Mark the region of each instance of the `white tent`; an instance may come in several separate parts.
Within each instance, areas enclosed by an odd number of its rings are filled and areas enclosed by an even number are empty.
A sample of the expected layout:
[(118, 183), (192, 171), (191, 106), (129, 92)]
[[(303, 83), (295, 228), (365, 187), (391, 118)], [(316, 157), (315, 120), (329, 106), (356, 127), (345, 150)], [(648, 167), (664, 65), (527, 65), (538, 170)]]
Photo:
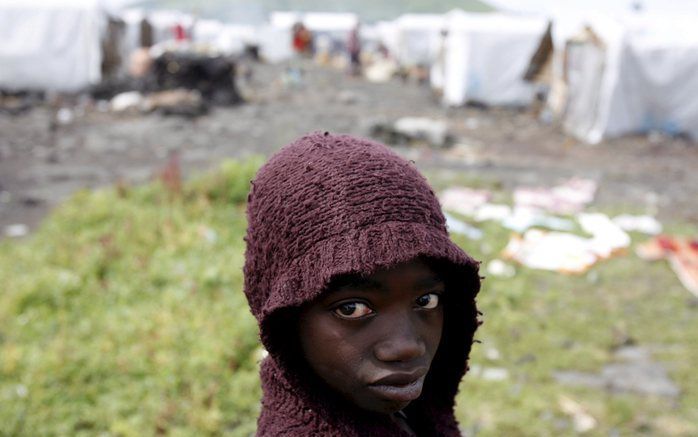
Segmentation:
[(523, 79), (532, 56), (548, 23), (544, 18), (515, 16), (498, 14), (467, 13), (460, 11), (453, 11), (448, 14), (448, 33), (439, 61), (442, 65), (443, 77), (439, 78), (437, 69), (432, 80), (432, 84), (442, 86), (444, 103), (451, 106), (463, 105), (467, 102), (476, 102), (491, 105), (503, 105), (522, 106), (530, 103), (534, 95), (534, 86)]
[(429, 66), (435, 61), (438, 51), (441, 31), (445, 28), (446, 24), (445, 16), (440, 14), (404, 14), (392, 22), (379, 24), (379, 30), (383, 43), (396, 60), (402, 65), (407, 67), (419, 65)]
[(265, 61), (273, 63), (285, 61), (291, 59), (293, 55), (291, 29), (283, 28), (268, 25), (255, 28), (254, 42), (258, 44), (261, 56)]
[(588, 143), (599, 143), (603, 138), (659, 130), (673, 134), (684, 133), (698, 139), (698, 33), (693, 16), (670, 16), (635, 14), (621, 17), (594, 16), (585, 21), (587, 28), (585, 38), (570, 38), (566, 45), (563, 68), (565, 92), (564, 99), (563, 124), (567, 131)]
[(290, 29), (296, 23), (301, 22), (310, 30), (314, 32), (343, 33), (351, 31), (359, 21), (358, 16), (353, 13), (313, 12), (274, 11), (270, 15), (270, 24), (275, 27)]
[(105, 9), (99, 0), (0, 0), (0, 88), (16, 90), (21, 89), (36, 89), (62, 91), (75, 91), (101, 80), (101, 35), (106, 23)]

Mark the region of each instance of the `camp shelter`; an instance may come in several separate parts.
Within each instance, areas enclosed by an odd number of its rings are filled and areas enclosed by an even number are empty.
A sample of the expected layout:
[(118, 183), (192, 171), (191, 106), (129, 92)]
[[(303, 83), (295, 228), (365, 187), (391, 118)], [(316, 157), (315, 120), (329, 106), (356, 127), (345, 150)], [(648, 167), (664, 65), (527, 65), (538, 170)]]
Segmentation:
[(260, 56), (264, 61), (272, 63), (282, 62), (291, 59), (294, 55), (292, 44), (291, 28), (283, 28), (270, 25), (255, 27), (254, 33), (254, 37), (251, 42), (258, 46)]
[(0, 0), (0, 76), (0, 88), (12, 90), (31, 89), (71, 92), (99, 82), (102, 76), (101, 72), (102, 56), (101, 37), (106, 28), (107, 20), (104, 5), (99, 0)]
[(284, 11), (275, 11), (270, 14), (270, 24), (274, 27), (285, 29), (290, 29), (297, 23), (301, 23), (312, 32), (315, 34), (325, 34), (342, 40), (346, 39), (348, 34), (359, 22), (359, 18), (355, 13), (325, 12), (306, 12)]
[(429, 66), (435, 61), (438, 50), (441, 32), (444, 28), (446, 23), (444, 14), (404, 14), (392, 22), (382, 23), (379, 29), (382, 35), (383, 43), (399, 64), (406, 67), (421, 66)]
[(443, 63), (442, 70), (443, 77), (432, 77), (432, 86), (441, 83), (444, 103), (450, 106), (459, 106), (471, 101), (488, 105), (523, 106), (530, 104), (536, 91), (533, 85), (525, 81), (524, 77), (533, 54), (538, 46), (541, 36), (545, 33), (547, 22), (545, 18), (491, 13), (468, 13), (461, 11), (452, 11), (447, 14), (447, 34), (443, 42), (438, 62)]
[(565, 130), (588, 143), (598, 143), (603, 139), (631, 133), (661, 131), (671, 134), (686, 134), (693, 138), (698, 138), (698, 38), (695, 16), (672, 16), (656, 14), (629, 14), (622, 16), (595, 15), (585, 20), (576, 35), (567, 39), (564, 48), (561, 91), (554, 89), (551, 95), (564, 103), (560, 114)]

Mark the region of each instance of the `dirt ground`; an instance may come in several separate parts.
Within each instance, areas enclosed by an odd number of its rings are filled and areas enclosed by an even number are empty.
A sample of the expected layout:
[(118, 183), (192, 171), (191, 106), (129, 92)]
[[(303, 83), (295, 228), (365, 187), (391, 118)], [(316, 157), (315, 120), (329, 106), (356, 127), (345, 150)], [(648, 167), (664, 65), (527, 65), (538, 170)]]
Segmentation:
[(170, 151), (179, 150), (185, 174), (212, 167), (223, 158), (271, 153), (303, 133), (316, 130), (349, 133), (368, 136), (371, 124), (407, 116), (429, 117), (446, 120), (457, 141), (450, 150), (420, 148), (407, 152), (426, 171), (449, 170), (496, 183), (507, 190), (519, 185), (548, 185), (573, 176), (594, 178), (599, 184), (596, 205), (639, 212), (655, 210), (662, 221), (698, 223), (698, 204), (695, 200), (698, 183), (698, 143), (656, 135), (620, 138), (594, 146), (584, 145), (564, 135), (558, 126), (541, 124), (528, 112), (514, 109), (446, 108), (440, 106), (427, 86), (397, 80), (382, 84), (370, 83), (338, 71), (306, 65), (302, 85), (289, 86), (283, 79), (284, 67), (254, 64), (252, 80), (240, 87), (249, 102), (235, 107), (214, 109), (208, 114), (195, 119), (159, 115), (116, 114), (98, 111), (94, 106), (75, 105), (64, 123), (55, 123), (55, 110), (43, 105), (16, 116), (0, 112), (0, 231), (12, 224), (26, 224), (33, 230), (50, 209), (78, 189), (104, 186), (120, 180), (132, 183), (146, 181), (165, 164)]

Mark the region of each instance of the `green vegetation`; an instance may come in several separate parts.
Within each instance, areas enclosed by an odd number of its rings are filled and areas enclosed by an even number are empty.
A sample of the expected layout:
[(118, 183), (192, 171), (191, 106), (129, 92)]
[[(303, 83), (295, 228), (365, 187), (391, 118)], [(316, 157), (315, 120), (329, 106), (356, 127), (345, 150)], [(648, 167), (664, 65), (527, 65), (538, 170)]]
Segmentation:
[[(118, 187), (92, 192), (80, 192), (55, 211), (36, 234), (25, 240), (0, 242), (0, 436), (89, 435), (137, 436), (158, 434), (248, 436), (254, 432), (260, 392), (256, 369), (260, 354), (256, 327), (242, 292), (244, 206), (249, 182), (261, 160), (242, 163), (228, 162), (216, 171), (187, 182), (180, 191), (158, 181), (142, 187)], [(513, 278), (488, 277), (479, 300), (485, 323), (476, 337), (483, 342), (474, 346), (472, 364), (484, 368), (505, 368), (510, 376), (498, 382), (472, 374), (463, 381), (457, 411), (465, 430), (485, 436), (574, 435), (571, 419), (560, 408), (560, 395), (573, 399), (599, 422), (590, 435), (685, 435), (698, 435), (698, 375), (693, 368), (698, 359), (698, 310), (665, 263), (646, 264), (631, 254), (601, 263), (587, 275), (573, 277), (519, 268)], [(555, 370), (597, 371), (612, 360), (614, 348), (630, 340), (652, 349), (654, 359), (666, 365), (671, 377), (683, 389), (679, 402), (631, 394), (613, 395), (597, 389), (568, 387), (557, 384), (552, 375)], [(492, 222), (484, 227), (487, 237), (479, 242), (456, 239), (465, 249), (484, 261), (497, 257), (510, 233)], [(668, 230), (697, 233), (695, 227), (678, 224)]]

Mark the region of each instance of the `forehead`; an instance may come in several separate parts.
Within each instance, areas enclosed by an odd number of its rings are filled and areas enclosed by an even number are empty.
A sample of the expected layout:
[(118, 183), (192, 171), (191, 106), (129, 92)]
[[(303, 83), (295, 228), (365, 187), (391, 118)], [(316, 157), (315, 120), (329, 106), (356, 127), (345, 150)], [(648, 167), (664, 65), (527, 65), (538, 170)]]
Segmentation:
[(369, 275), (362, 275), (356, 274), (342, 275), (334, 279), (327, 288), (327, 293), (332, 293), (347, 290), (376, 291), (383, 291), (394, 287), (410, 289), (419, 289), (440, 284), (444, 282), (442, 275), (425, 261), (417, 259), (388, 268), (381, 269)]

